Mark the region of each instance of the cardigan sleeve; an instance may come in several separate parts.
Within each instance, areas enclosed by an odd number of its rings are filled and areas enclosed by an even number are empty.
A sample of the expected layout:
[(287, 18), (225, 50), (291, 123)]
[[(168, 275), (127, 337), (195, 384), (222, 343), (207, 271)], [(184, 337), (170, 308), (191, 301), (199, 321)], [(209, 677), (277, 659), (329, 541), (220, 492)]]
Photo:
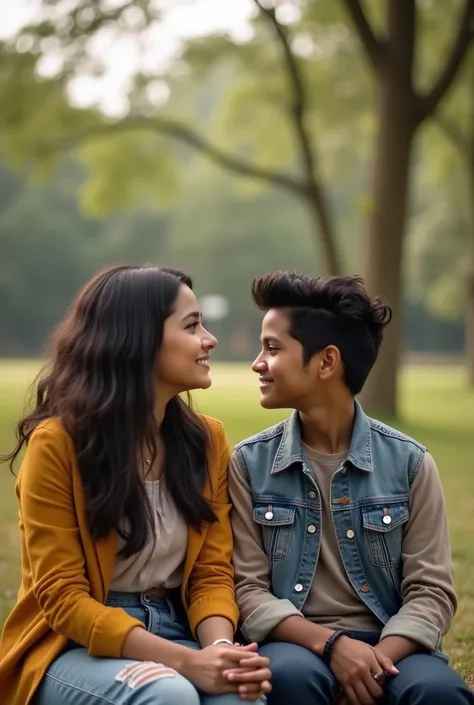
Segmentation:
[(131, 629), (144, 626), (140, 621), (132, 618), (123, 610), (105, 606), (91, 596), (91, 588), (85, 571), (85, 557), (75, 507), (73, 493), (72, 467), (73, 449), (69, 438), (63, 433), (58, 433), (46, 427), (40, 427), (32, 435), (20, 470), (17, 489), (20, 505), (20, 519), (23, 525), (28, 559), (31, 571), (32, 589), (44, 617), (52, 630), (86, 647), (92, 656), (120, 657), (124, 641)]
[(213, 493), (212, 508), (217, 517), (217, 521), (208, 527), (201, 549), (190, 576), (188, 617), (191, 629), (194, 635), (200, 622), (211, 616), (221, 616), (226, 618), (237, 628), (238, 610), (235, 600), (234, 573), (231, 561), (233, 546), (232, 531), (230, 521), (230, 504), (228, 492), (228, 465), (230, 453), (229, 443), (222, 423), (213, 420), (212, 435), (212, 443), (216, 448), (211, 457), (210, 469), (211, 483), (215, 488)]

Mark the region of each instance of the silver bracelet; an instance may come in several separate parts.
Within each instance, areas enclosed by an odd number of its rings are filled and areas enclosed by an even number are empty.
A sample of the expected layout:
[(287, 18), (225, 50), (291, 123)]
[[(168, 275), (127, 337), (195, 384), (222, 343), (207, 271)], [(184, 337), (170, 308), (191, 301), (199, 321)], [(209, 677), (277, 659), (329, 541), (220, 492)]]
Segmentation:
[(234, 646), (234, 643), (228, 639), (226, 638), (218, 638), (220, 639), (216, 639), (212, 644), (213, 645), (224, 644), (222, 643), (228, 644), (232, 646)]

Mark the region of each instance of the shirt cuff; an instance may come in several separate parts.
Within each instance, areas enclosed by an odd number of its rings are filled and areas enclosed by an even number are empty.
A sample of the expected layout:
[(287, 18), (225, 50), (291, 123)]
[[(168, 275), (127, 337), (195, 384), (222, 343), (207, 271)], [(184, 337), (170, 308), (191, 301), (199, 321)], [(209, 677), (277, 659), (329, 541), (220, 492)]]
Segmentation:
[(242, 633), (248, 641), (260, 643), (280, 622), (290, 616), (298, 616), (303, 617), (303, 614), (294, 606), (290, 600), (284, 599), (270, 601), (260, 605), (254, 610), (244, 622), (241, 628)]
[(408, 638), (418, 643), (432, 653), (441, 647), (441, 640), (442, 638), (440, 629), (424, 619), (414, 616), (398, 614), (393, 616), (387, 623), (382, 631), (380, 639), (381, 640), (389, 636), (400, 636)]

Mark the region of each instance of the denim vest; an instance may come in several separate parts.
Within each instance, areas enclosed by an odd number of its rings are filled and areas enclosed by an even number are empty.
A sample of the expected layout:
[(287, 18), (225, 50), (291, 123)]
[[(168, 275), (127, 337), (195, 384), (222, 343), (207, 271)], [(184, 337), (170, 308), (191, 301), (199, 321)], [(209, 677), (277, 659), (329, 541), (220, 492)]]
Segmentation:
[[(366, 415), (355, 401), (355, 420), (349, 453), (332, 478), (330, 503), (339, 549), (348, 579), (367, 607), (385, 624), (401, 607), (402, 562), (401, 557), (404, 527), (409, 517), (409, 490), (423, 459), (425, 450), (419, 443)], [(252, 492), (254, 521), (261, 526), (264, 545), (270, 563), (272, 592), (277, 598), (290, 600), (299, 611), (306, 600), (314, 577), (319, 554), (322, 525), (319, 490), (312, 471), (302, 454), (299, 415), (295, 411), (290, 418), (238, 444), (235, 450)]]

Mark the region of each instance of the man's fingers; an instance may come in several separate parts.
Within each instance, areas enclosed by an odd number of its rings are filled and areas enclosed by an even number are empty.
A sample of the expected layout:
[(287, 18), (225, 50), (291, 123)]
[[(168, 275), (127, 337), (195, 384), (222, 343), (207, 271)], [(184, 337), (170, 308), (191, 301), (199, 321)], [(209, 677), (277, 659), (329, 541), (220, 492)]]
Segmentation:
[[(355, 682), (354, 681), (353, 686), (354, 690), (359, 700), (362, 705), (375, 705), (375, 699), (366, 685), (364, 681), (359, 680)], [(376, 685), (375, 680), (374, 683)]]
[(375, 701), (383, 695), (382, 681), (379, 682), (378, 680), (374, 678), (374, 674), (378, 674), (382, 673), (382, 679), (384, 679), (384, 673), (381, 668), (376, 658), (374, 658), (373, 662), (370, 667), (372, 671), (368, 674), (367, 674), (364, 680), (367, 689)]
[(394, 665), (390, 658), (381, 653), (374, 649), (374, 653), (381, 670), (385, 671), (391, 675), (398, 675), (399, 671)]
[(345, 696), (349, 704), (350, 705), (362, 705), (360, 700), (357, 694), (354, 689), (351, 685), (348, 685), (344, 687)]

